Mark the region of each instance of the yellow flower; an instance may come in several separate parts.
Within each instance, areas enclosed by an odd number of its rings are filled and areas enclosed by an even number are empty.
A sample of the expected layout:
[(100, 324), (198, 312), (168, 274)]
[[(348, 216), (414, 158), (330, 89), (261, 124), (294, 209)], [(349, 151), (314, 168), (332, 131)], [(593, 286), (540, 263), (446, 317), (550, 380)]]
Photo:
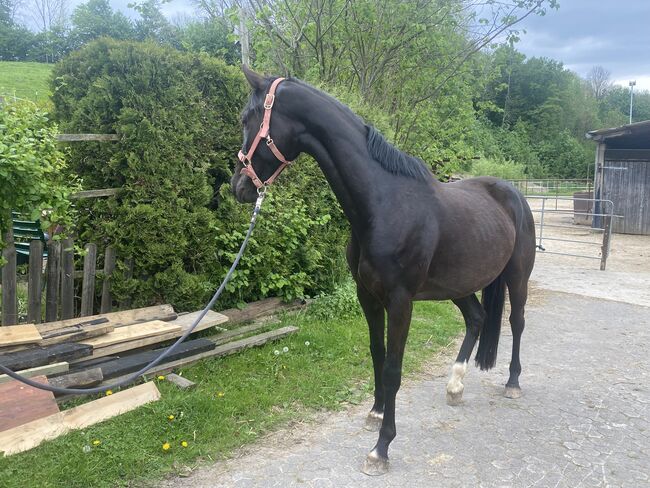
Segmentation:
[(173, 415), (169, 415), (168, 417), (168, 421), (169, 419), (170, 421), (174, 419), (176, 417)]
[(162, 445), (162, 449), (165, 451), (169, 450), (171, 447), (169, 443), (167, 442)]
[(93, 443), (94, 446), (97, 446), (101, 444), (101, 441), (99, 440), (94, 440)]
[(223, 391), (222, 393), (221, 391), (217, 393), (218, 398), (219, 397), (223, 397), (225, 395)]
[(108, 390), (105, 392), (106, 396), (109, 396), (113, 394), (112, 390)]
[(182, 441), (181, 444), (181, 446), (185, 448), (189, 446), (188, 445), (187, 441)]
[(161, 381), (165, 379), (165, 376), (161, 375), (156, 378)]

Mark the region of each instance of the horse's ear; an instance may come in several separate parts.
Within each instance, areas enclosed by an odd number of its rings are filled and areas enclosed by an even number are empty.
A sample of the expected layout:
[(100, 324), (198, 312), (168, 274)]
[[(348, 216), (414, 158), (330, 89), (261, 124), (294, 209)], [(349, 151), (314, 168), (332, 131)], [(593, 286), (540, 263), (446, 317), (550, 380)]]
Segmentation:
[(260, 91), (264, 89), (264, 78), (259, 74), (250, 69), (246, 64), (243, 64), (242, 67), (243, 72), (248, 82), (253, 89), (257, 91)]

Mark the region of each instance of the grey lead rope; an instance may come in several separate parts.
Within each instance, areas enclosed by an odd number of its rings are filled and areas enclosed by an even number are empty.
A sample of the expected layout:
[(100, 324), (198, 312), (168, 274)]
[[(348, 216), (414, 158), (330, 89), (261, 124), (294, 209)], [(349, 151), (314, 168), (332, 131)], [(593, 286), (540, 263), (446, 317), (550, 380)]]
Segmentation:
[(176, 342), (170, 346), (155, 359), (138, 371), (122, 380), (110, 385), (84, 389), (72, 388), (61, 388), (39, 383), (24, 377), (0, 364), (0, 371), (17, 380), (30, 386), (44, 390), (60, 394), (92, 394), (105, 392), (130, 383), (157, 365), (183, 342), (193, 331), (207, 313), (214, 305), (217, 300), (222, 293), (236, 268), (245, 250), (256, 223), (257, 218), (265, 195), (263, 191), (259, 193), (251, 219), (248, 231), (237, 255), (233, 263), (220, 286), (204, 309), (194, 322)]

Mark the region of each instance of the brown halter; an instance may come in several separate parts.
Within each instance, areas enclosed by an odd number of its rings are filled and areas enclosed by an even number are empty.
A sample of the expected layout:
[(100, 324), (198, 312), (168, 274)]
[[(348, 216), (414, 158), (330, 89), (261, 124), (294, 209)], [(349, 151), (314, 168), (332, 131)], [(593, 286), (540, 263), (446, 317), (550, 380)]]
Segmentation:
[[(293, 161), (287, 161), (283, 154), (279, 151), (270, 135), (270, 124), (272, 109), (275, 99), (275, 94), (277, 87), (286, 78), (278, 78), (273, 81), (265, 98), (264, 105), (264, 114), (262, 123), (258, 132), (249, 149), (246, 155), (241, 149), (237, 156), (244, 166), (240, 173), (249, 176), (257, 189), (260, 190), (271, 184), (288, 165), (292, 164)], [(259, 143), (262, 139), (266, 139), (267, 146), (275, 156), (281, 163), (275, 172), (266, 181), (262, 182), (253, 168), (251, 159)]]

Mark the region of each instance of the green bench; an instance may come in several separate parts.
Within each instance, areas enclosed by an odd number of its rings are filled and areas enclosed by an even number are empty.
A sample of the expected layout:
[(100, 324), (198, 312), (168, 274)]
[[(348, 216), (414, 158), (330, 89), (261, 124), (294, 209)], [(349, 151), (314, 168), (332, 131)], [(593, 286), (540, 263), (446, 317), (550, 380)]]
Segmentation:
[[(17, 256), (17, 265), (29, 264), (30, 242), (33, 240), (40, 240), (45, 242), (45, 237), (39, 222), (26, 220), (20, 215), (14, 212), (12, 212), (14, 242)], [(46, 257), (48, 253), (44, 252), (44, 257)]]

